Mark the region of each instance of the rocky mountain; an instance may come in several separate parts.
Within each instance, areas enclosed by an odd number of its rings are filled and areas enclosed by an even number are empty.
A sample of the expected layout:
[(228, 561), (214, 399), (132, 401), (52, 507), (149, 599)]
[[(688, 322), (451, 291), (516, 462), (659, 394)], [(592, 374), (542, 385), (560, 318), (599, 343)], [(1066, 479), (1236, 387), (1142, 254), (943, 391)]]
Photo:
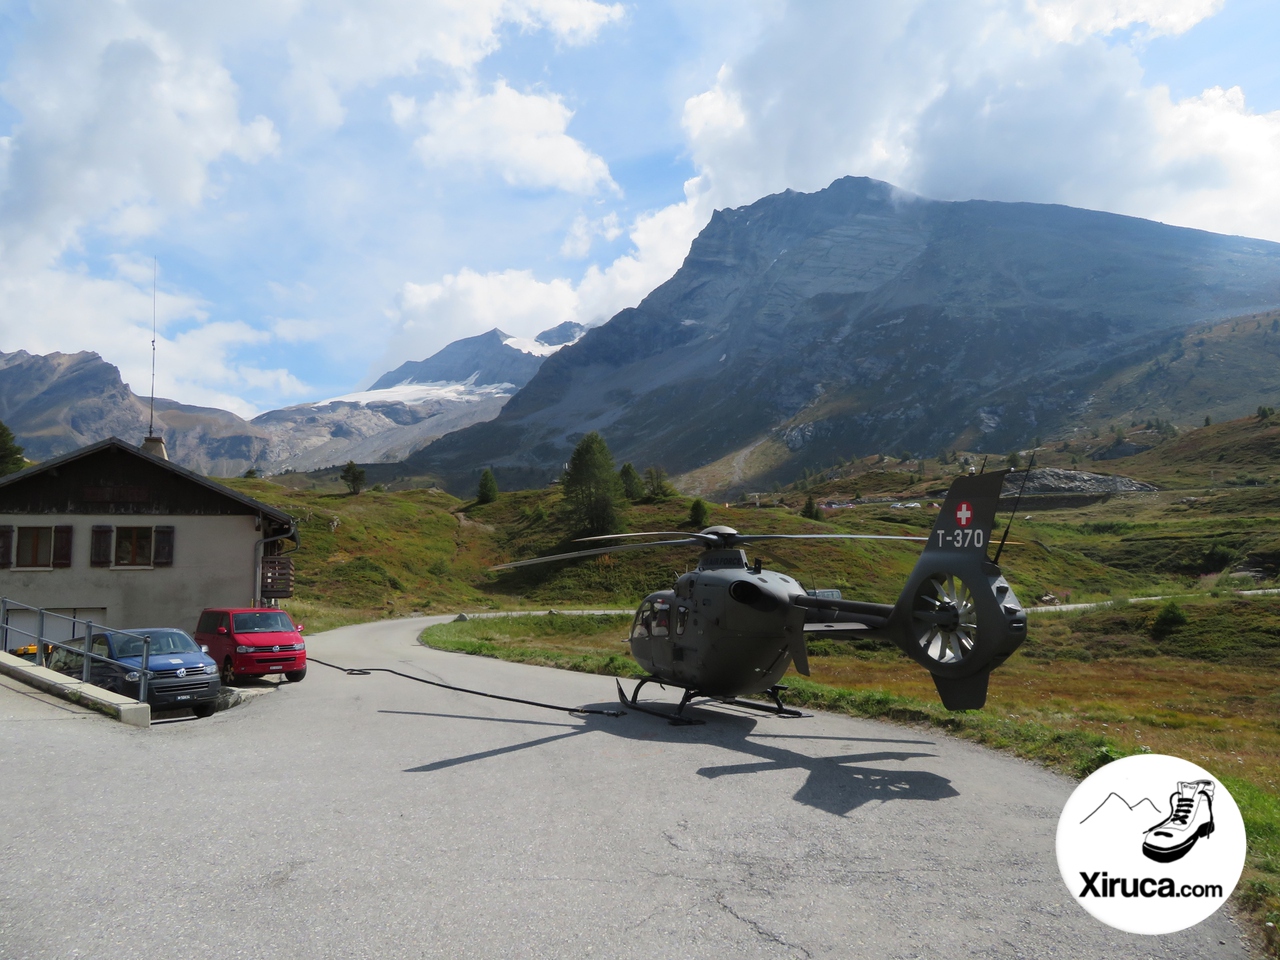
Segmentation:
[[(367, 391), (268, 412), (247, 421), (229, 412), (156, 398), (153, 429), (165, 439), (170, 458), (188, 468), (214, 476), (234, 476), (252, 467), (266, 473), (313, 470), (354, 459), (362, 462), (399, 461), (443, 434), (495, 417), (516, 390), (528, 382), (546, 357), (581, 334), (583, 328), (573, 323), (552, 329), (527, 342), (496, 331), (456, 341), (425, 361), (405, 364), (380, 378)], [(94, 353), (35, 355), (20, 351), (0, 354), (0, 419), (10, 427), (29, 458), (41, 460), (114, 435), (140, 443), (150, 424), (149, 400), (137, 396), (122, 380), (118, 369)]]
[[(0, 420), (10, 427), (29, 460), (43, 460), (113, 435), (141, 443), (151, 423), (148, 399), (138, 397), (122, 380), (118, 369), (94, 353), (34, 355), (21, 351), (0, 354)], [(156, 398), (154, 429), (164, 436), (171, 458), (189, 468), (219, 475), (231, 475), (248, 468), (261, 457), (270, 438), (239, 417), (223, 410), (193, 406)]]
[(560, 325), (531, 340), (516, 339), (496, 329), (480, 335), (455, 341), (424, 361), (408, 362), (380, 377), (368, 390), (324, 401), (288, 407), (259, 415), (251, 423), (273, 437), (261, 468), (270, 473), (314, 470), (351, 460), (364, 463), (400, 461), (440, 436), (495, 417), (512, 395), (533, 377), (546, 358), (581, 335), (584, 328), (573, 323)]
[[(672, 475), (698, 476), (698, 488), (720, 491), (751, 489), (845, 457), (900, 450), (931, 454), (943, 447), (995, 452), (1115, 417), (1120, 402), (1142, 411), (1148, 390), (1134, 389), (1136, 370), (1155, 382), (1198, 327), (1247, 314), (1273, 370), (1280, 337), (1258, 312), (1280, 308), (1280, 245), (1056, 205), (932, 201), (865, 178), (845, 178), (814, 194), (780, 193), (739, 209), (717, 211), (672, 279), (549, 359), (494, 420), (446, 436), (410, 457), (406, 466), (470, 489), (481, 466), (493, 465), (504, 487), (541, 483), (558, 473), (577, 440), (590, 429), (602, 432), (619, 461), (663, 465)], [(1218, 401), (1256, 403), (1256, 385), (1218, 377)]]

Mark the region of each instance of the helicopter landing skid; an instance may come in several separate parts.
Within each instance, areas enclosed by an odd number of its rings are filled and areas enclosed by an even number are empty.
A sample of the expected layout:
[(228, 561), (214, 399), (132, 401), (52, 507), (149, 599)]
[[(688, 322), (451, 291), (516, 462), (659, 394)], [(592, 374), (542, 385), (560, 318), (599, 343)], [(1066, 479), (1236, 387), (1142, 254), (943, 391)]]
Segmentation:
[(788, 688), (780, 685), (776, 685), (764, 691), (773, 701), (772, 705), (734, 698), (718, 700), (722, 703), (782, 717), (795, 718), (802, 718), (811, 716), (797, 709), (785, 706), (781, 701), (780, 693)]
[(661, 710), (638, 703), (638, 695), (641, 689), (646, 683), (655, 682), (664, 687), (668, 683), (650, 676), (639, 681), (629, 698), (624, 692), (619, 681), (615, 680), (620, 701), (638, 711), (654, 716), (666, 719), (673, 725), (699, 725), (705, 723), (705, 721), (683, 715), (684, 709), (697, 693), (693, 690), (686, 687), (680, 703), (674, 711)]
[[(653, 677), (647, 677), (640, 680), (630, 696), (625, 693), (619, 681), (615, 681), (620, 702), (640, 712), (666, 719), (673, 725), (698, 725), (706, 722), (684, 715), (684, 709), (695, 697), (702, 696), (697, 690), (685, 687), (681, 701), (674, 711), (663, 710), (641, 704), (638, 700), (639, 692), (646, 683), (655, 682), (661, 686), (676, 685)], [(787, 707), (781, 702), (780, 693), (787, 687), (776, 685), (765, 691), (773, 701), (772, 705), (733, 698), (708, 698), (722, 704), (736, 706), (781, 717), (798, 718), (810, 716), (796, 709)]]

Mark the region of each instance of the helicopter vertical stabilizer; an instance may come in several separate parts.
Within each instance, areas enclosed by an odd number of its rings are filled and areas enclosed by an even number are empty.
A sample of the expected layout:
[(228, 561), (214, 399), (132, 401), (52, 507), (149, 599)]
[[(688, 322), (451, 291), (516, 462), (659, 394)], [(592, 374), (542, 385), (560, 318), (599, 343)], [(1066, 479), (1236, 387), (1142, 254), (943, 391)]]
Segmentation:
[(931, 672), (944, 706), (953, 710), (980, 708), (985, 702), (989, 672), (1005, 660), (1026, 637), (1026, 615), (1012, 589), (988, 554), (1001, 490), (1008, 470), (958, 477), (951, 486), (926, 545), (889, 619), (888, 633), (905, 652)]

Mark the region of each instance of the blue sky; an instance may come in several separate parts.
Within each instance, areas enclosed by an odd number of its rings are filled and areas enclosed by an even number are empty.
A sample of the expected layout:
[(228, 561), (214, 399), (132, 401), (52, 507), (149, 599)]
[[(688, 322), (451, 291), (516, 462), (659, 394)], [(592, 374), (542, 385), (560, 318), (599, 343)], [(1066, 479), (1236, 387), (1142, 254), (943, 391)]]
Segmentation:
[(813, 191), (846, 174), (873, 176), (927, 196), (1065, 203), (1280, 241), (1280, 5), (1260, 0), (913, 0), (786, 3), (782, 0), (618, 3), (589, 0), (225, 0), (217, 4), (155, 0), (0, 0), (0, 351), (99, 351), (142, 394), (149, 384), (153, 257), (158, 261), (158, 394), (247, 414), (364, 388), (383, 371), (495, 326), (524, 337), (569, 319), (594, 324), (635, 303), (674, 272), (711, 212), (788, 188)]

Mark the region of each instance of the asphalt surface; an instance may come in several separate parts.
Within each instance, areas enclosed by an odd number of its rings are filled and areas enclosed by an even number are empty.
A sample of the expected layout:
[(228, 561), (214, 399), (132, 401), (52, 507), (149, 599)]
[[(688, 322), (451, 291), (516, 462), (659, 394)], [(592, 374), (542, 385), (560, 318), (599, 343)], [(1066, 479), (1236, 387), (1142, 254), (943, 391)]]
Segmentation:
[[(176, 720), (137, 730), (0, 682), (0, 810), (0, 958), (668, 958), (914, 957), (1244, 958), (1238, 927), (1222, 912), (1186, 932), (1158, 938), (1122, 934), (1096, 922), (1073, 902), (1057, 872), (1053, 850), (1057, 818), (1074, 784), (1032, 765), (927, 731), (828, 715), (789, 720), (707, 708), (703, 726), (674, 727), (650, 716), (580, 717), (441, 690), (385, 674), (351, 676), (313, 664), (307, 677), (206, 720)], [(615, 707), (613, 680), (431, 651), (413, 643), (428, 618), (351, 627), (308, 638), (311, 655), (348, 666), (383, 666), (453, 684), (553, 703)]]

